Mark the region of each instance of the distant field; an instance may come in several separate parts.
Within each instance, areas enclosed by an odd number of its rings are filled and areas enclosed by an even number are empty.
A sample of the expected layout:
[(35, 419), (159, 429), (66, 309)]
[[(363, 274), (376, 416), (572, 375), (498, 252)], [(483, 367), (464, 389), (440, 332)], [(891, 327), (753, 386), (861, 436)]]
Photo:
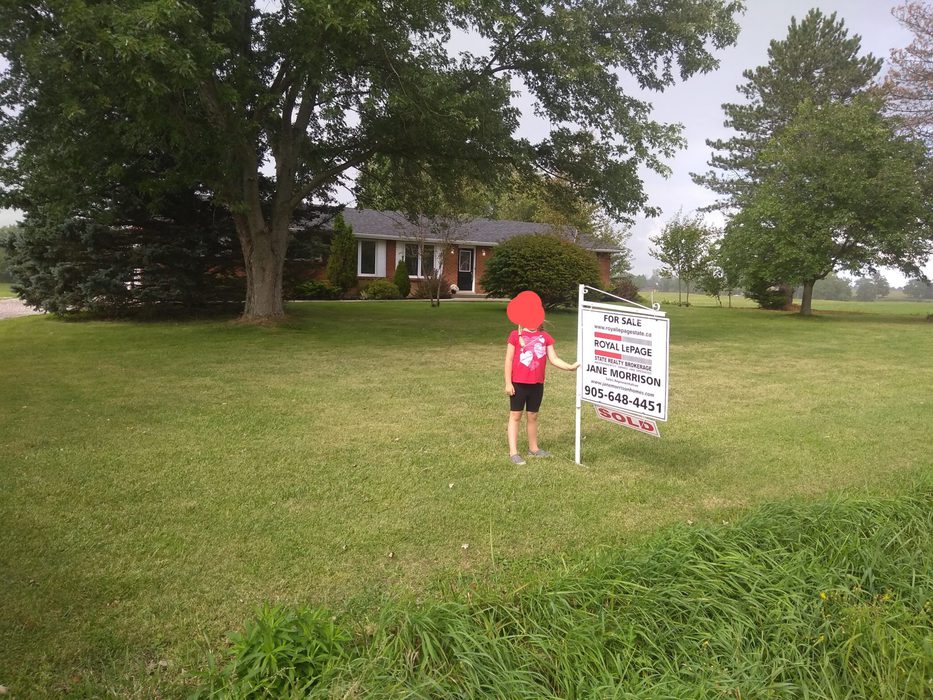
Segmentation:
[[(903, 298), (892, 300), (887, 299), (870, 302), (852, 301), (835, 301), (814, 299), (812, 304), (814, 312), (842, 312), (864, 314), (926, 316), (933, 313), (933, 300), (920, 301)], [(677, 292), (653, 292), (649, 290), (640, 292), (644, 298), (665, 304), (677, 304), (678, 298)], [(715, 298), (702, 294), (691, 292), (689, 299), (690, 305), (700, 307), (718, 307), (719, 304)], [(731, 302), (733, 308), (757, 308), (757, 303), (742, 296), (733, 296)], [(728, 307), (729, 301), (727, 297), (722, 297), (722, 307)], [(799, 304), (801, 299), (795, 299), (795, 303)], [(686, 302), (686, 294), (682, 298)]]
[[(0, 627), (3, 631), (0, 680), (15, 697), (187, 697), (192, 669), (204, 668), (206, 648), (222, 649), (226, 632), (240, 628), (262, 602), (373, 607), (385, 596), (429, 594), (464, 577), (486, 582), (541, 574), (539, 562), (577, 561), (595, 550), (623, 546), (677, 523), (730, 521), (749, 508), (771, 501), (806, 501), (838, 493), (873, 496), (906, 492), (931, 473), (930, 428), (933, 423), (933, 327), (921, 318), (933, 305), (895, 304), (891, 313), (821, 313), (812, 318), (746, 308), (664, 307), (671, 319), (671, 417), (655, 440), (598, 420), (588, 405), (583, 412), (583, 468), (573, 464), (574, 375), (550, 369), (541, 420), (541, 444), (557, 456), (518, 468), (507, 461), (502, 365), (509, 324), (503, 303), (349, 303), (291, 303), (289, 321), (270, 329), (217, 320), (167, 323), (65, 322), (42, 316), (0, 321)], [(560, 311), (548, 316), (562, 358), (574, 359), (576, 314)]]
[(11, 289), (11, 285), (7, 283), (0, 283), (0, 298), (7, 298), (15, 296)]

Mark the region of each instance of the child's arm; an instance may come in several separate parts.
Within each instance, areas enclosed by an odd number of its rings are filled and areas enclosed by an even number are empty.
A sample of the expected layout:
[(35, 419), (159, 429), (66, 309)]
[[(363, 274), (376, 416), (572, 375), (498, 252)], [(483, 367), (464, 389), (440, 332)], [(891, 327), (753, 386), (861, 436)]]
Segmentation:
[(553, 345), (549, 345), (547, 348), (547, 355), (550, 362), (555, 366), (562, 370), (575, 371), (580, 366), (580, 362), (576, 362), (572, 364), (569, 364), (559, 358), (557, 355)]
[(504, 372), (505, 386), (504, 390), (507, 395), (512, 396), (516, 393), (512, 381), (512, 370), (515, 348), (511, 343), (508, 343), (506, 353), (504, 367)]

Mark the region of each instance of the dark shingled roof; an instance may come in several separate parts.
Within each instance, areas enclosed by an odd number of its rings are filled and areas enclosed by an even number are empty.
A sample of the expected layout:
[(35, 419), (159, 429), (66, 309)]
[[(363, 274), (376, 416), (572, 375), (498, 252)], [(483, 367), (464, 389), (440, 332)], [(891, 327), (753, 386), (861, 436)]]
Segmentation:
[[(437, 238), (431, 233), (430, 219), (423, 217), (417, 226), (399, 212), (365, 209), (345, 208), (342, 213), (345, 220), (352, 228), (355, 235), (371, 238), (398, 239), (417, 239), (430, 240)], [(547, 224), (517, 221), (503, 221), (477, 218), (455, 223), (451, 228), (449, 242), (454, 243), (495, 245), (516, 236), (524, 234), (545, 234), (554, 232), (554, 226)], [(620, 248), (587, 240), (580, 236), (576, 241), (579, 245), (592, 251), (605, 252), (618, 252)]]

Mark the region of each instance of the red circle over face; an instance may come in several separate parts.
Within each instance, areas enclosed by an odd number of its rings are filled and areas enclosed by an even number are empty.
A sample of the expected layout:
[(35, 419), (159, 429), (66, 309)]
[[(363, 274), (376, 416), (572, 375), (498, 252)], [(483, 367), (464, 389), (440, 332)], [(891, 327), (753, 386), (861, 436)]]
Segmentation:
[(539, 296), (534, 291), (523, 291), (510, 301), (507, 307), (507, 315), (510, 321), (524, 328), (538, 328), (544, 320), (545, 314), (542, 302)]

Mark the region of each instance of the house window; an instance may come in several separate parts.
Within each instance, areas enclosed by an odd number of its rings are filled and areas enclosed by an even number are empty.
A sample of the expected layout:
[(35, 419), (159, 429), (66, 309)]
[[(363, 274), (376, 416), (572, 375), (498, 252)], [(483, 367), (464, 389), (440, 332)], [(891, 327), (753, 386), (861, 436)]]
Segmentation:
[(404, 262), (410, 277), (423, 277), (427, 274), (429, 274), (437, 267), (435, 253), (435, 245), (404, 244), (404, 247), (399, 246), (400, 250), (398, 265)]
[(358, 243), (359, 249), (359, 264), (358, 273), (361, 275), (375, 275), (376, 271), (376, 241), (362, 240)]

